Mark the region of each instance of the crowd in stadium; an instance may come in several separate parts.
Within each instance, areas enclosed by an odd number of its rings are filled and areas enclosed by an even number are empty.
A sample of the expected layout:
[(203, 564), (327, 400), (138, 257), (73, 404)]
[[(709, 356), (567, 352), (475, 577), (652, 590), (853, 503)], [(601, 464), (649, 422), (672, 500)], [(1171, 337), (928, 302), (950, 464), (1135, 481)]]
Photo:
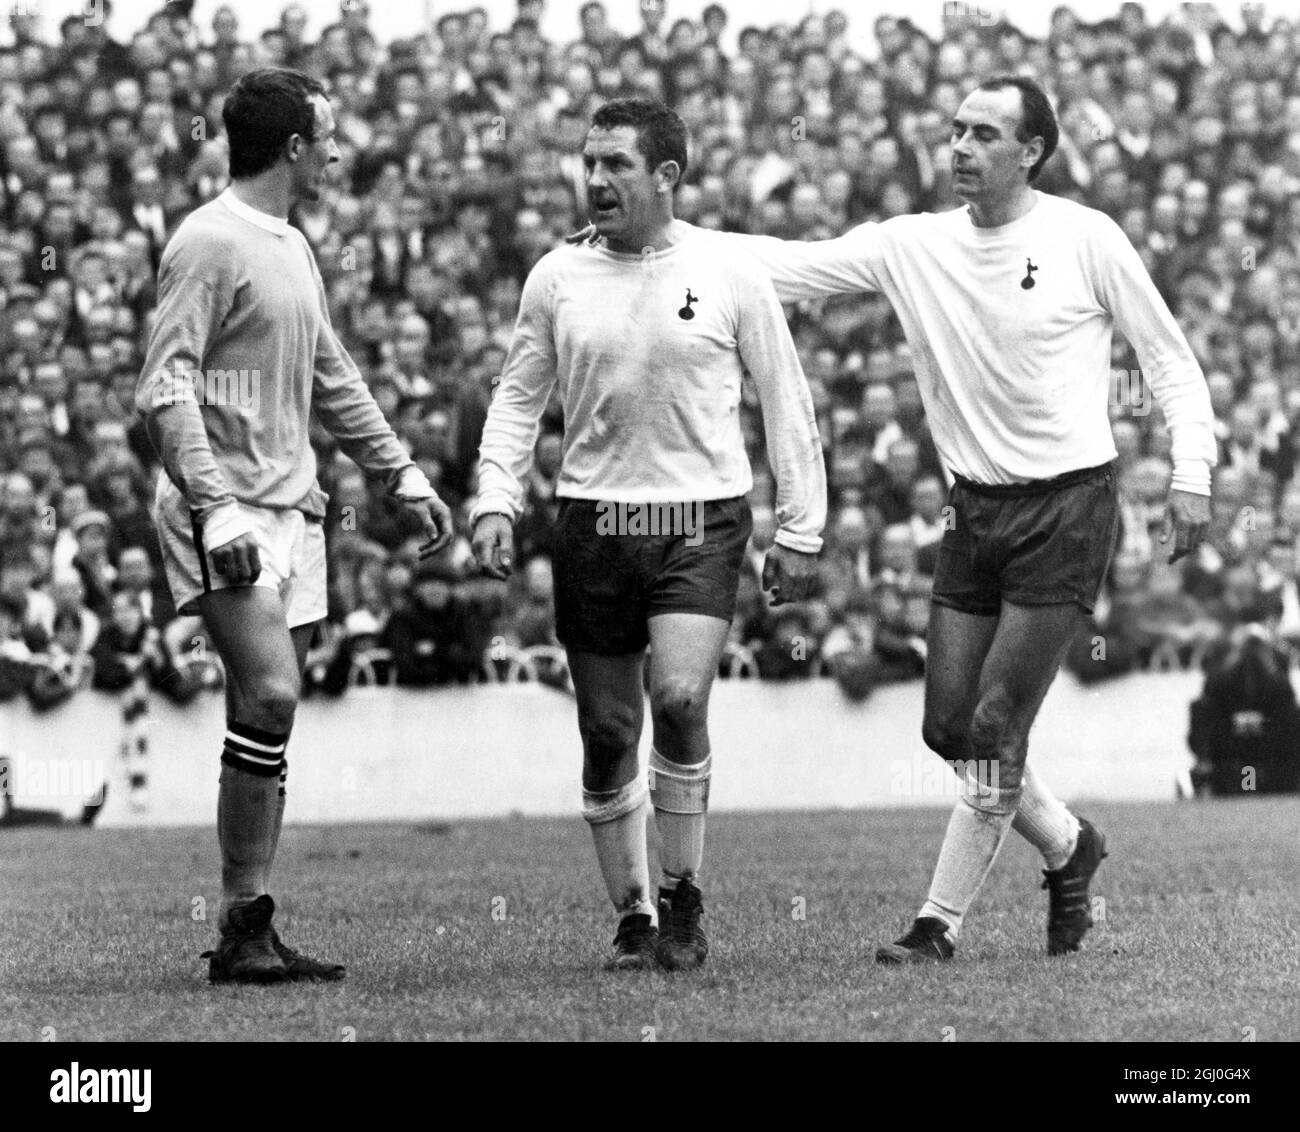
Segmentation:
[[(327, 81), (344, 156), (330, 200), (292, 216), (316, 250), (337, 330), (413, 457), (464, 522), (484, 415), (507, 350), (524, 276), (540, 257), (585, 223), (580, 149), (591, 111), (607, 98), (635, 94), (663, 97), (690, 123), (693, 149), (676, 214), (699, 225), (816, 241), (866, 221), (950, 207), (949, 119), (969, 86), (1000, 71), (1027, 71), (1048, 87), (1062, 122), (1061, 147), (1036, 186), (1107, 211), (1136, 245), (1206, 371), (1221, 436), (1211, 540), (1191, 560), (1171, 568), (1157, 537), (1169, 474), (1168, 436), (1126, 343), (1115, 341), (1112, 411), (1122, 487), (1124, 529), (1102, 602), (1068, 663), (1085, 680), (1155, 663), (1188, 664), (1235, 623), (1257, 621), (1299, 643), (1300, 388), (1300, 21), (1264, 24), (1258, 7), (1243, 7), (1244, 30), (1228, 28), (1205, 5), (1154, 26), (1135, 2), (1091, 26), (1059, 7), (1046, 40), (1034, 40), (966, 5), (948, 5), (939, 41), (902, 18), (876, 18), (870, 58), (848, 49), (844, 12), (739, 33), (737, 50), (722, 47), (732, 12), (711, 4), (699, 20), (669, 19), (663, 3), (645, 0), (640, 27), (611, 27), (602, 3), (583, 4), (569, 41), (549, 42), (538, 29), (545, 0), (521, 0), (511, 26), (491, 27), (482, 8), (444, 16), (421, 38), (377, 42), (364, 0), (347, 0), (333, 24), (311, 27), (303, 4), (286, 5), (275, 29), (249, 36), (228, 7), (197, 27), (188, 4), (171, 2), (123, 41), (77, 14), (43, 36), (34, 7), (13, 7), (13, 44), (0, 53), (0, 697), (22, 689), (49, 705), (84, 683), (123, 688), (144, 667), (181, 699), (205, 684), (186, 659), (202, 651), (202, 627), (171, 609), (148, 509), (158, 461), (131, 404), (149, 331), (158, 256), (178, 222), (227, 184), (220, 105), (234, 78), (257, 65), (296, 66)], [(832, 491), (820, 599), (770, 611), (757, 574), (775, 526), (757, 401), (747, 393), (745, 424), (754, 470), (754, 534), (727, 666), (773, 679), (835, 673), (852, 694), (923, 671), (930, 571), (947, 516), (945, 478), (928, 434), (903, 332), (882, 296), (856, 296), (788, 309), (817, 411)], [(422, 563), (396, 509), (318, 432), (320, 479), (330, 496), (331, 621), (311, 672), (333, 691), (379, 654), (398, 683), (420, 685), (477, 679), (488, 657), (553, 643), (549, 554), (563, 426), (555, 406), (545, 420), (518, 535), (519, 567), (509, 586), (475, 576), (463, 530), (454, 551)]]

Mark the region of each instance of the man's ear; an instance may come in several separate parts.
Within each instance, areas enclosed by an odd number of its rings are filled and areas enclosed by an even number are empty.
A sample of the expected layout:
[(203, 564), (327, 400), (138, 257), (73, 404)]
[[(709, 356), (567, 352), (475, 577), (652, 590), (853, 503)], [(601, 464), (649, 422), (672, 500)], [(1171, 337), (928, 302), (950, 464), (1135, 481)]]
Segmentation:
[(1043, 139), (1039, 136), (1035, 136), (1025, 143), (1028, 151), (1022, 158), (1021, 165), (1025, 168), (1032, 168), (1042, 156), (1045, 146)]
[(669, 160), (661, 163), (656, 170), (656, 176), (658, 181), (657, 192), (662, 193), (671, 193), (680, 180), (681, 176), (681, 169), (677, 162)]
[(295, 133), (287, 140), (287, 156), (291, 162), (296, 161), (301, 150), (302, 140), (301, 135)]

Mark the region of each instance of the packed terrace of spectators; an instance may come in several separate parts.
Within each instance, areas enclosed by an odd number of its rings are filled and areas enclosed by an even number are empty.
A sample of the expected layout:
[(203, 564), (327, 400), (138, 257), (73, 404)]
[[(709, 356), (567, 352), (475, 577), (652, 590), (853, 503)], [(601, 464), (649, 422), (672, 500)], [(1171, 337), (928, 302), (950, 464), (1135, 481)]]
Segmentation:
[[(462, 523), (455, 548), (434, 562), (418, 563), (412, 530), (321, 429), (314, 435), (322, 484), (329, 493), (330, 619), (311, 664), (312, 685), (334, 692), (363, 679), (419, 686), (536, 673), (555, 679), (549, 551), (563, 429), (558, 403), (547, 411), (517, 535), (520, 568), (509, 586), (474, 576), (464, 526), (479, 437), (529, 268), (586, 221), (580, 147), (593, 109), (612, 97), (647, 94), (670, 102), (692, 129), (692, 155), (676, 214), (701, 226), (816, 241), (863, 222), (951, 206), (948, 121), (970, 86), (1001, 71), (1030, 73), (1050, 90), (1062, 124), (1062, 144), (1036, 185), (1108, 212), (1136, 245), (1206, 371), (1221, 436), (1211, 540), (1193, 559), (1172, 568), (1156, 538), (1169, 474), (1169, 437), (1126, 342), (1115, 341), (1112, 414), (1122, 488), (1124, 529), (1102, 602), (1068, 663), (1081, 679), (1195, 663), (1235, 624), (1258, 621), (1281, 639), (1299, 643), (1300, 426), (1300, 21), (1265, 22), (1251, 5), (1231, 28), (1203, 7), (1154, 25), (1133, 2), (1093, 25), (1058, 7), (1045, 40), (951, 4), (937, 41), (903, 18), (876, 18), (871, 58), (848, 48), (848, 9), (770, 27), (743, 26), (731, 51), (723, 32), (741, 16), (716, 3), (690, 21), (649, 0), (637, 26), (612, 27), (601, 3), (584, 4), (568, 38), (552, 43), (539, 32), (542, 0), (522, 0), (510, 26), (491, 26), (483, 8), (443, 16), (421, 37), (380, 43), (364, 2), (349, 0), (326, 27), (300, 4), (286, 5), (276, 28), (250, 35), (228, 7), (198, 27), (187, 3), (170, 3), (122, 40), (74, 15), (45, 37), (31, 8), (12, 9), (13, 45), (0, 54), (0, 693), (50, 706), (86, 684), (123, 688), (143, 666), (178, 699), (215, 684), (198, 622), (171, 609), (148, 507), (159, 464), (131, 402), (151, 324), (158, 258), (176, 224), (227, 185), (220, 107), (227, 88), (248, 68), (297, 66), (328, 83), (344, 157), (328, 199), (291, 216), (316, 250), (335, 324), (388, 418)], [(787, 309), (817, 410), (832, 491), (821, 598), (794, 608), (768, 609), (756, 573), (775, 526), (758, 403), (747, 389), (743, 417), (755, 475), (755, 528), (725, 672), (784, 680), (833, 673), (852, 696), (923, 671), (929, 586), (947, 493), (899, 323), (882, 296), (854, 296)]]

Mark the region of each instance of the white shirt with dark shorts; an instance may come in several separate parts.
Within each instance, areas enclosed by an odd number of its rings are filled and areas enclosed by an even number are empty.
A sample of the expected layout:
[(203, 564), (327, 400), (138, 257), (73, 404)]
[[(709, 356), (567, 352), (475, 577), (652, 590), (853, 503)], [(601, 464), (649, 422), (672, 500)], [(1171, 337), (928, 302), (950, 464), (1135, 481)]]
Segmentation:
[(669, 612), (699, 613), (731, 620), (750, 520), (746, 496), (753, 485), (741, 424), (741, 389), (747, 373), (757, 386), (776, 485), (777, 543), (807, 553), (819, 552), (826, 511), (825, 470), (811, 397), (774, 289), (750, 257), (717, 234), (677, 222), (675, 244), (658, 253), (627, 255), (594, 246), (560, 247), (541, 259), (527, 279), (511, 346), (484, 430), (480, 454), (480, 488), (470, 520), (494, 511), (518, 519), (543, 409), (557, 383), (566, 423), (557, 489), (561, 510), (554, 564), (558, 636), (567, 646), (604, 655), (619, 655), (645, 648), (647, 618)]
[[(1118, 383), (1111, 369), (1111, 335), (1117, 327), (1138, 353), (1142, 386), (1153, 394), (1172, 433), (1173, 488), (1208, 495), (1210, 470), (1217, 458), (1208, 388), (1190, 347), (1127, 237), (1107, 215), (1063, 198), (1036, 192), (1033, 208), (1017, 220), (997, 228), (977, 228), (966, 209), (911, 215), (859, 226), (838, 239), (814, 243), (788, 242), (761, 236), (726, 236), (761, 262), (784, 302), (864, 291), (879, 291), (889, 299), (906, 335), (932, 436), (942, 463), (953, 475), (954, 520), (941, 545), (933, 599), (972, 612), (990, 612), (991, 595), (1027, 605), (1070, 601), (1091, 608), (1115, 541), (1114, 491), (1105, 489), (1108, 465), (1116, 458), (1107, 406)], [(1089, 518), (1085, 522), (1079, 500), (1091, 490)]]

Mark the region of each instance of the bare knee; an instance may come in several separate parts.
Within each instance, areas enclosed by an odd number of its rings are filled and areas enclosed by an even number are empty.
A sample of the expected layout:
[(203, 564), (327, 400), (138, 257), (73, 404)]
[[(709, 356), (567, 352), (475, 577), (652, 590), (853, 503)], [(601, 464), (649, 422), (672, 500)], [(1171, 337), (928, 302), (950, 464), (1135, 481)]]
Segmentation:
[(579, 729), (587, 761), (596, 766), (607, 766), (626, 757), (629, 751), (635, 752), (640, 737), (641, 723), (639, 713), (635, 707), (624, 704), (608, 704), (598, 710), (579, 714)]
[(927, 709), (922, 721), (922, 737), (926, 746), (946, 760), (950, 761), (965, 758), (971, 719), (967, 713)]
[(969, 751), (972, 758), (998, 764), (1000, 784), (1003, 788), (1013, 789), (1019, 786), (1026, 750), (1026, 732), (1017, 714), (1014, 699), (1004, 688), (993, 688), (982, 697), (973, 714), (969, 731)]
[(669, 678), (651, 691), (651, 710), (655, 727), (682, 734), (705, 728), (707, 720), (708, 685), (688, 678)]
[(299, 682), (295, 676), (291, 678), (280, 676), (263, 680), (243, 702), (241, 715), (247, 714), (253, 717), (247, 720), (252, 725), (268, 731), (279, 733), (290, 731), (293, 723), (300, 692)]
[(972, 754), (981, 757), (997, 757), (1009, 729), (1012, 712), (1012, 702), (1010, 696), (1001, 688), (992, 688), (981, 697), (973, 712), (968, 733)]

